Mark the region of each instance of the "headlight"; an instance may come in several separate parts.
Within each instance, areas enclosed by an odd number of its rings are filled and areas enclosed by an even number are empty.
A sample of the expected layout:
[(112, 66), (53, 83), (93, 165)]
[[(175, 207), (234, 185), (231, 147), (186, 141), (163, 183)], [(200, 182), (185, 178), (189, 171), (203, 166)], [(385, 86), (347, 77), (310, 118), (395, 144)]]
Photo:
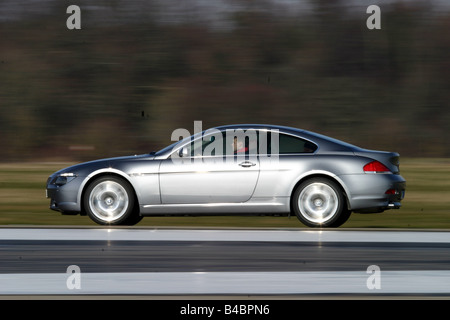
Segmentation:
[(54, 184), (58, 186), (62, 186), (68, 183), (77, 177), (76, 176), (74, 173), (64, 173), (57, 176), (53, 183)]

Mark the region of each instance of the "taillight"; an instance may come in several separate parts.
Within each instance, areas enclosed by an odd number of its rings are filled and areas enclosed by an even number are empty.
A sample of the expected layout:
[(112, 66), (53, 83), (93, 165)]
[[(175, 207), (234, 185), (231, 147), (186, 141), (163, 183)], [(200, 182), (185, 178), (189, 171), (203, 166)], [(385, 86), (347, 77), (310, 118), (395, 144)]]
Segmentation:
[(387, 173), (392, 172), (387, 167), (380, 162), (378, 161), (372, 161), (364, 166), (363, 169), (365, 173)]

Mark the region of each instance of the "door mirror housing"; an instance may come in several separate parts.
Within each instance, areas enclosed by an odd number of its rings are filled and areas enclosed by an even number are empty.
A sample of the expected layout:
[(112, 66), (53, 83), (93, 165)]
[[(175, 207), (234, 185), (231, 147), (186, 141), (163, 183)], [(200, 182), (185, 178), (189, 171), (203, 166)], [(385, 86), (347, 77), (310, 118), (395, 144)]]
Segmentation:
[(180, 158), (183, 157), (188, 157), (189, 154), (187, 153), (189, 153), (188, 150), (189, 152), (188, 148), (184, 147), (183, 146), (180, 150), (179, 148), (178, 155)]

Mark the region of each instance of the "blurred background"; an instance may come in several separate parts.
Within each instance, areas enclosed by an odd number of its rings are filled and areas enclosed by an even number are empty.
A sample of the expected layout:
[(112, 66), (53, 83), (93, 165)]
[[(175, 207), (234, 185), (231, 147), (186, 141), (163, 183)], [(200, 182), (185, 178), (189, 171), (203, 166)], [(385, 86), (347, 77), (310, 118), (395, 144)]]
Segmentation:
[[(172, 130), (184, 127), (193, 133), (195, 120), (203, 120), (203, 129), (231, 123), (267, 123), (294, 126), (322, 133), (367, 148), (396, 151), (407, 157), (450, 157), (450, 56), (450, 1), (302, 0), (182, 0), (69, 0), (0, 0), (0, 161), (81, 161), (103, 157), (143, 153), (159, 149), (169, 144)], [(374, 4), (381, 8), (381, 30), (370, 30), (366, 27), (367, 7)], [(81, 8), (81, 30), (68, 30), (66, 8), (73, 3)]]

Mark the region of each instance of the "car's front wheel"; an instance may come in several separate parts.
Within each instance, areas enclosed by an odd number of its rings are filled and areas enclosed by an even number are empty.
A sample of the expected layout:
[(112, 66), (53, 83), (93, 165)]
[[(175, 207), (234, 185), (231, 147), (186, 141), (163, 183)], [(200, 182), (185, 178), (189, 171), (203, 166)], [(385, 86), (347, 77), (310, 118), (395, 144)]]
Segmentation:
[(96, 179), (88, 186), (84, 194), (84, 207), (89, 217), (98, 224), (105, 225), (128, 225), (137, 223), (141, 218), (136, 211), (135, 213), (135, 200), (134, 191), (127, 181), (118, 177), (112, 176), (105, 176)]
[(292, 206), (295, 213), (299, 220), (304, 224), (310, 227), (338, 227), (347, 221), (351, 212), (346, 208), (344, 196), (339, 186), (334, 182), (328, 179), (322, 178), (313, 178), (301, 183), (295, 191), (292, 200)]

